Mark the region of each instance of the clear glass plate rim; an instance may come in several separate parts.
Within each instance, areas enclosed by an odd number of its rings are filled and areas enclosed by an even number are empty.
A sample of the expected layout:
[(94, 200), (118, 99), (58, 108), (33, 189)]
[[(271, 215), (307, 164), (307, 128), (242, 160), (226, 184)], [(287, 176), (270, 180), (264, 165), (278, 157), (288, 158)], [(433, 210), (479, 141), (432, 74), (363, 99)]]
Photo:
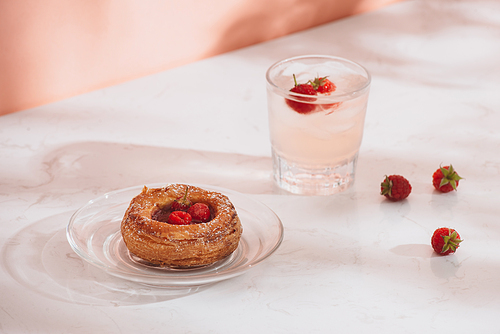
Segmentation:
[[(261, 202), (236, 191), (220, 187), (200, 184), (191, 184), (195, 186), (228, 194), (229, 195), (234, 194), (242, 197), (246, 200), (250, 201), (266, 209), (275, 218), (275, 222), (277, 229), (276, 233), (268, 243), (272, 246), (262, 254), (261, 252), (256, 258), (252, 259), (243, 265), (229, 268), (220, 272), (214, 273), (199, 274), (195, 276), (160, 276), (143, 273), (125, 272), (109, 266), (98, 259), (97, 260), (81, 248), (77, 241), (79, 241), (72, 228), (79, 215), (92, 205), (105, 200), (115, 195), (141, 189), (145, 186), (149, 188), (158, 187), (163, 187), (174, 182), (167, 182), (163, 183), (155, 183), (129, 187), (120, 189), (106, 193), (89, 201), (75, 212), (72, 216), (66, 228), (66, 233), (69, 244), (75, 253), (87, 262), (115, 276), (136, 281), (146, 280), (177, 285), (183, 285), (184, 282), (191, 282), (195, 281), (200, 284), (213, 282), (234, 277), (261, 263), (274, 253), (280, 246), (284, 237), (284, 228), (281, 221), (274, 211)], [(145, 281), (146, 284), (151, 282)], [(129, 203), (124, 202), (125, 205)]]

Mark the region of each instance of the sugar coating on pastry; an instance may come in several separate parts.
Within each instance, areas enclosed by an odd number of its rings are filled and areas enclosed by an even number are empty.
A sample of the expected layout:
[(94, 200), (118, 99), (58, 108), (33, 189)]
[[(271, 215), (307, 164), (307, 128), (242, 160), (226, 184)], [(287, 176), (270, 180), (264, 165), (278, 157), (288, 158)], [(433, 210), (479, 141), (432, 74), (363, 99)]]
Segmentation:
[[(242, 226), (235, 208), (227, 196), (217, 192), (183, 184), (170, 184), (162, 188), (150, 188), (144, 187), (141, 193), (132, 199), (121, 223), (121, 231), (124, 242), (131, 253), (144, 260), (156, 265), (174, 267), (187, 267), (207, 265), (218, 261), (228, 256), (237, 249), (242, 232)], [(194, 203), (205, 203), (210, 209), (212, 218), (209, 222), (186, 225), (175, 225), (154, 219), (161, 216), (163, 212), (167, 213), (174, 201), (184, 195), (187, 187), (189, 187), (189, 198)]]

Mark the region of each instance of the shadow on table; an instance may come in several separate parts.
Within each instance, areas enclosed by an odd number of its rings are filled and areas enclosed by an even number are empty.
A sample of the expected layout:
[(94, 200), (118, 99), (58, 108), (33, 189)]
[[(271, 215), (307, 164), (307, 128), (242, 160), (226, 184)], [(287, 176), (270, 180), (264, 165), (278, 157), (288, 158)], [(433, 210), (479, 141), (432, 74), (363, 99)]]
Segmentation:
[(2, 250), (1, 257), (1, 264), (12, 277), (25, 288), (51, 299), (79, 304), (110, 306), (150, 304), (187, 296), (205, 290), (209, 285), (200, 287), (162, 288), (137, 283), (114, 277), (101, 270), (90, 265), (81, 259), (71, 248), (66, 238), (66, 232), (65, 228), (73, 212), (65, 212), (38, 221), (26, 227), (8, 239)]
[[(89, 200), (110, 191), (143, 184), (177, 182), (212, 185), (246, 193), (272, 193), (270, 157), (255, 157), (238, 154), (220, 153), (106, 142), (80, 142), (58, 148), (45, 154), (41, 161), (31, 161), (40, 167), (40, 171), (29, 180), (22, 180), (24, 188), (80, 207)], [(73, 303), (99, 305), (131, 305), (155, 303), (194, 294), (209, 287), (162, 288), (144, 285), (115, 277), (85, 262), (71, 248), (66, 238), (66, 227), (75, 209), (36, 221), (8, 239), (2, 250), (1, 263), (12, 277), (26, 288), (51, 299)]]
[(271, 176), (271, 157), (259, 157), (240, 154), (201, 151), (163, 147), (147, 146), (120, 143), (98, 142), (81, 142), (61, 147), (46, 154), (42, 163), (44, 167), (46, 180), (40, 182), (50, 183), (50, 189), (63, 189), (64, 193), (73, 191), (81, 193), (89, 190), (98, 195), (114, 190), (151, 183), (177, 183), (202, 184), (226, 188), (243, 193), (254, 194), (273, 193), (273, 184)]

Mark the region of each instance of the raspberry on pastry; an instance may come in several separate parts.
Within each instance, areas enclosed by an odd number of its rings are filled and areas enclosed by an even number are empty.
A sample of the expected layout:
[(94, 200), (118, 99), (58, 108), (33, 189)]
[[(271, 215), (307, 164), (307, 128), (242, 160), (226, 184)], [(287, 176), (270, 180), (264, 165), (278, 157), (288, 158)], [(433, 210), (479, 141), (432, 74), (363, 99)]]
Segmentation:
[(121, 231), (124, 242), (131, 253), (144, 260), (157, 265), (175, 267), (187, 267), (207, 265), (218, 261), (228, 256), (235, 251), (238, 246), (242, 232), (242, 226), (235, 208), (227, 196), (217, 192), (205, 190), (194, 186), (189, 186), (189, 199), (193, 204), (202, 203), (209, 209), (210, 217), (207, 221), (194, 220), (187, 224), (168, 224), (172, 204), (179, 198), (185, 195), (187, 186), (182, 184), (170, 184), (163, 188), (150, 188), (144, 187), (141, 193), (132, 199), (121, 223)]

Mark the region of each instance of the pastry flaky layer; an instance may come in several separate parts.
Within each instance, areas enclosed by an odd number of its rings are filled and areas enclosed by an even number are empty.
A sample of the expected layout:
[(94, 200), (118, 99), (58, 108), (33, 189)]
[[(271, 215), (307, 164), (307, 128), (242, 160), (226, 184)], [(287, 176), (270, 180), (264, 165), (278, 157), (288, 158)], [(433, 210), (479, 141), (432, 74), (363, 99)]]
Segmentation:
[[(144, 187), (140, 194), (133, 198), (125, 214), (121, 224), (121, 232), (125, 243), (130, 252), (144, 260), (161, 266), (184, 267), (207, 265), (223, 259), (235, 251), (238, 246), (242, 232), (241, 222), (233, 205), (227, 196), (220, 193), (182, 184), (170, 184), (163, 188), (150, 188)], [(175, 199), (182, 197), (185, 193), (187, 187), (189, 187), (189, 199), (194, 203), (201, 202), (208, 205), (213, 217), (209, 222), (186, 225), (174, 225), (152, 219), (152, 215), (158, 210), (168, 210)]]

